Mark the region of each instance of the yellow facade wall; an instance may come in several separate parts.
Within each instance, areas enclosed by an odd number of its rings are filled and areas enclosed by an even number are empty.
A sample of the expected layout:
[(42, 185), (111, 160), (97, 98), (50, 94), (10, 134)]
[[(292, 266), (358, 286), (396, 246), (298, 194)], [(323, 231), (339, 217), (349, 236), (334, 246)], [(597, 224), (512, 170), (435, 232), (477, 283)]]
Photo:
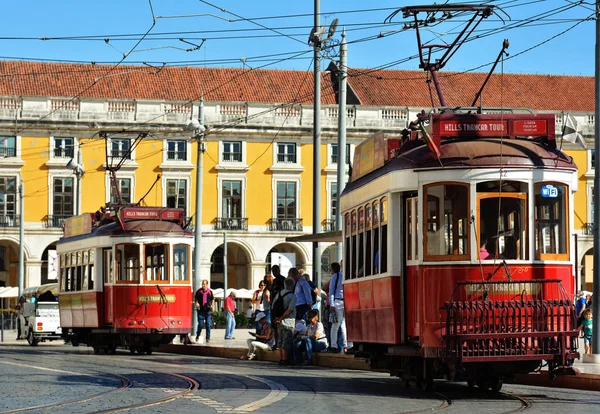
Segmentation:
[(24, 201), (26, 207), (24, 218), (25, 222), (41, 222), (48, 213), (49, 195), (48, 168), (46, 164), (49, 158), (49, 137), (35, 137), (23, 136), (21, 139), (21, 159), (25, 164), (21, 169), (25, 196)]
[(571, 207), (574, 209), (574, 229), (577, 231), (582, 229), (585, 223), (592, 221), (588, 217), (588, 206), (591, 200), (588, 200), (587, 187), (588, 178), (586, 176), (588, 168), (588, 163), (589, 151), (583, 150), (572, 150), (570, 151), (565, 151), (566, 154), (572, 157), (578, 168), (578, 190), (574, 195), (574, 206)]

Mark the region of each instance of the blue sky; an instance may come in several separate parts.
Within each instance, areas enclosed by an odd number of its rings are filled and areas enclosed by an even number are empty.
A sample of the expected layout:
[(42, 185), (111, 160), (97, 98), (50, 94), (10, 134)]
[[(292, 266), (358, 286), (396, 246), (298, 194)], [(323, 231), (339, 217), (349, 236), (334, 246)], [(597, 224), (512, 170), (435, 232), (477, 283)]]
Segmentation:
[[(311, 66), (312, 53), (306, 41), (313, 23), (313, 1), (237, 0), (214, 0), (209, 4), (196, 0), (152, 0), (154, 15), (159, 17), (147, 36), (126, 57), (123, 63), (141, 63), (227, 67), (258, 67), (306, 70)], [(0, 59), (43, 59), (60, 61), (119, 62), (152, 26), (153, 21), (148, 0), (52, 0), (29, 0), (20, 2), (4, 2), (0, 32)], [(464, 45), (450, 61), (445, 70), (464, 71), (492, 62), (499, 53), (504, 38), (510, 41), (508, 52), (512, 56), (533, 47), (530, 51), (504, 61), (504, 71), (508, 73), (543, 73), (594, 76), (595, 22), (582, 20), (593, 17), (593, 1), (583, 2), (571, 0), (499, 0), (478, 2), (500, 6), (510, 16), (510, 20), (502, 13), (505, 24), (495, 15), (483, 21), (475, 34), (488, 35)], [(398, 31), (406, 21), (400, 13), (391, 24), (384, 24), (385, 18), (397, 8), (418, 4), (434, 4), (429, 0), (399, 1), (380, 0), (369, 2), (353, 0), (321, 0), (322, 24), (327, 25), (336, 17), (340, 23), (335, 39), (339, 39), (340, 29), (346, 26), (349, 43), (349, 66), (357, 68), (389, 67), (399, 69), (418, 69), (418, 60), (406, 60), (417, 53), (415, 30)], [(454, 33), (463, 26), (464, 16), (458, 16), (423, 33), (425, 38), (435, 43), (452, 42)], [(186, 51), (202, 43), (202, 37), (207, 39), (198, 50)], [(36, 39), (70, 37), (70, 39), (42, 40)], [(195, 15), (203, 16), (174, 18), (170, 16)], [(491, 29), (498, 29), (498, 33), (489, 36)], [(524, 26), (503, 31), (512, 25)], [(478, 71), (490, 70), (488, 65)]]

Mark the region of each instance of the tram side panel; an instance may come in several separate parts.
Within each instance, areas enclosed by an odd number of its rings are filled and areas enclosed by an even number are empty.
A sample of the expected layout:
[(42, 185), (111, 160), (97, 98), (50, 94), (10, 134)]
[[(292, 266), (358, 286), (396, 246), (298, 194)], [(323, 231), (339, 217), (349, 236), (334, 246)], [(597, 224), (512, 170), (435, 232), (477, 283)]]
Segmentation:
[(401, 330), (403, 301), (401, 297), (400, 276), (388, 276), (379, 278), (363, 280), (357, 279), (348, 282), (344, 285), (345, 315), (348, 332), (348, 340), (359, 343), (398, 344), (402, 343)]
[(90, 291), (82, 291), (84, 292), (64, 293), (60, 294), (60, 304), (61, 326), (67, 328), (79, 328), (83, 327), (90, 328), (96, 328), (101, 326), (103, 321), (102, 316), (102, 292)]
[[(407, 273), (407, 281), (408, 299), (407, 303), (408, 329), (408, 336), (417, 337), (422, 348), (440, 348), (444, 347), (442, 336), (446, 333), (446, 316), (442, 310), (444, 303), (451, 299), (458, 282), (470, 281), (475, 282), (482, 282), (482, 272), (479, 266), (462, 265), (456, 266), (426, 266), (411, 267)], [(573, 290), (572, 264), (541, 264), (537, 265), (527, 264), (509, 264), (508, 268), (512, 276), (512, 282), (524, 282), (534, 280), (559, 280), (567, 293)], [(483, 265), (483, 275), (488, 275), (498, 266), (488, 265)], [(548, 291), (545, 296), (549, 299), (559, 300), (554, 291)], [(503, 272), (496, 275), (493, 280), (501, 279), (508, 282), (508, 278)], [(470, 299), (474, 300), (481, 299), (474, 293)]]

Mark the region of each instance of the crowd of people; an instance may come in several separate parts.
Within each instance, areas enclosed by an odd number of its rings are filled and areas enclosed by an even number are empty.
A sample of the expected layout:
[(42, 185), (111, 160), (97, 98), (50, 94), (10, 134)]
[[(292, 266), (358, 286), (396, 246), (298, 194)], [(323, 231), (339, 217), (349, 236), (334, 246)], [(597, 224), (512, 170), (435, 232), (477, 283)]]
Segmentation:
[[(288, 271), (287, 278), (282, 275), (278, 265), (271, 266), (271, 273), (265, 275), (251, 299), (253, 309), (248, 311), (248, 316), (252, 312), (255, 322), (252, 338), (248, 339), (248, 354), (242, 358), (250, 360), (255, 359), (257, 350), (279, 350), (280, 365), (301, 365), (310, 363), (314, 352), (352, 352), (352, 344), (347, 342), (344, 313), (343, 280), (339, 263), (332, 263), (330, 268), (331, 280), (323, 286), (323, 293), (302, 269), (292, 268)], [(210, 343), (211, 319), (214, 298), (208, 286), (208, 282), (204, 280), (201, 288), (195, 293), (195, 303), (198, 316), (198, 326), (196, 332), (196, 342), (198, 342), (204, 325), (206, 326), (206, 342)], [(233, 339), (233, 331), (235, 327), (235, 296), (232, 292), (225, 301), (224, 308), (226, 319), (226, 328), (225, 339)], [(319, 309), (324, 317), (325, 324), (319, 320)]]

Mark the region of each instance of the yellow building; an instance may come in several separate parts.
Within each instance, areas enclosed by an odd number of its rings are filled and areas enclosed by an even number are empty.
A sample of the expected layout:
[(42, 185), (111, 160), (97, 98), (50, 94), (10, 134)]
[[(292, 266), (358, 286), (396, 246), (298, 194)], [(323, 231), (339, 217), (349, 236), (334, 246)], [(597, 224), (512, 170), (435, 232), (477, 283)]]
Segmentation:
[[(185, 208), (191, 226), (202, 225), (201, 275), (218, 287), (223, 281), (223, 234), (228, 235), (228, 287), (251, 289), (257, 287), (272, 261), (288, 261), (312, 274), (320, 270), (325, 276), (334, 251), (333, 246), (324, 244), (322, 263), (315, 267), (310, 243), (286, 243), (286, 237), (333, 228), (337, 211), (337, 129), (338, 119), (336, 66), (332, 64), (322, 79), (321, 218), (320, 224), (312, 221), (313, 170), (312, 125), (312, 73), (299, 71), (187, 68), (118, 67), (117, 71), (105, 77), (109, 68), (98, 65), (75, 65), (3, 61), (0, 69), (4, 76), (0, 82), (0, 156), (0, 283), (16, 287), (17, 279), (20, 216), (24, 213), (25, 286), (32, 286), (55, 279), (54, 265), (55, 249), (65, 219), (80, 212), (94, 212), (111, 200), (110, 169), (120, 163), (116, 176), (122, 197), (125, 202)], [(419, 111), (438, 105), (431, 101), (424, 72), (355, 70), (349, 72), (347, 111), (348, 162), (357, 143), (380, 129), (387, 136), (398, 136)], [(593, 78), (532, 75), (504, 75), (503, 80), (493, 75), (482, 97), (485, 108), (526, 108), (557, 114), (557, 135), (561, 132), (563, 112), (573, 112), (582, 125), (586, 141), (593, 141)], [(593, 190), (592, 151), (565, 143), (566, 152), (575, 158), (580, 172), (579, 190), (575, 198), (575, 224), (578, 252), (574, 259), (581, 274), (587, 274), (585, 257), (590, 254), (591, 194)], [(486, 74), (472, 73), (440, 77), (451, 105), (470, 103)], [(203, 96), (206, 131), (202, 195), (202, 221), (194, 218), (198, 145), (189, 126), (199, 116), (200, 100)], [(18, 206), (23, 195), (24, 211)]]

